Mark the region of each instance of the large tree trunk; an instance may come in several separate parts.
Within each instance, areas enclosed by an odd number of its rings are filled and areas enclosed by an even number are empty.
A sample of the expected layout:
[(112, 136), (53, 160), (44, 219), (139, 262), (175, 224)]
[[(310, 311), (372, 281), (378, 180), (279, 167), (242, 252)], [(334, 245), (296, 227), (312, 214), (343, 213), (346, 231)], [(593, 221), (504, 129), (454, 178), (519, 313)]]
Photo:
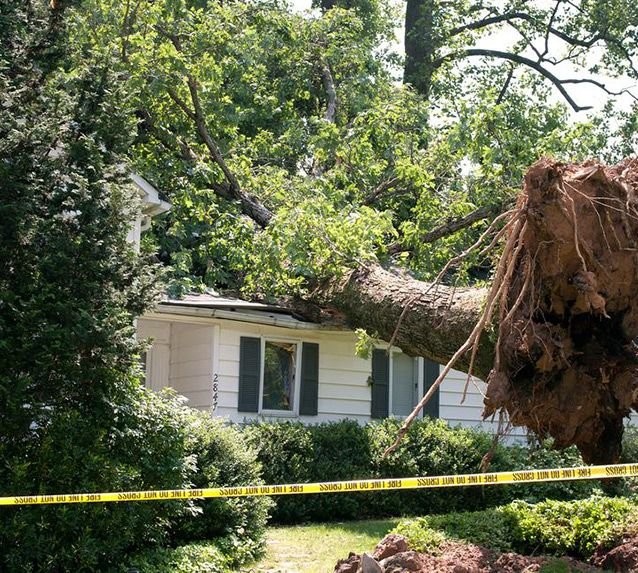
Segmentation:
[[(334, 308), (346, 317), (348, 324), (351, 328), (361, 328), (381, 339), (389, 341), (410, 355), (421, 356), (440, 363), (446, 363), (466, 340), (479, 318), (487, 293), (486, 289), (456, 289), (443, 285), (435, 285), (388, 272), (379, 266), (373, 265), (355, 270), (343, 279), (325, 289), (315, 292), (314, 300), (317, 304)], [(484, 335), (473, 369), (477, 376), (486, 378), (492, 367), (494, 352), (494, 341)], [(459, 360), (456, 367), (467, 371), (470, 357), (466, 356)]]
[(416, 91), (427, 98), (430, 91), (432, 75), (434, 71), (435, 52), (436, 48), (434, 22), (435, 0), (407, 0), (406, 7), (404, 44), (405, 50), (404, 82), (413, 86)]

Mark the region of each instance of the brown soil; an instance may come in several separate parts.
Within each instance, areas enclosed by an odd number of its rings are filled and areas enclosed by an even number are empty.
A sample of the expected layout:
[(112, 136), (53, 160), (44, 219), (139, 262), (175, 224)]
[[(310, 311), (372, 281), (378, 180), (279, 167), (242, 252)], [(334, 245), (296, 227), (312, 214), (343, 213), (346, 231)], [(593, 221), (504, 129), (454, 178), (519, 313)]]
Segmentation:
[(632, 409), (638, 409), (638, 352), (634, 341), (638, 334), (638, 160), (626, 161), (614, 167), (604, 167), (592, 162), (570, 166), (544, 158), (529, 169), (524, 188), (510, 226), (505, 256), (507, 268), (502, 274), (503, 288), (497, 293), (500, 309), (497, 357), (488, 381), (485, 416), (501, 409), (506, 410), (512, 423), (529, 427), (542, 436), (552, 435), (560, 448), (576, 443), (587, 463), (610, 463), (618, 461), (624, 418)]
[(607, 571), (611, 571), (625, 573), (638, 571), (638, 536), (634, 536), (623, 540), (621, 544), (614, 548), (608, 551), (596, 551), (591, 562)]
[(543, 565), (558, 561), (563, 561), (571, 572), (595, 572), (600, 573), (600, 569), (569, 558), (554, 558), (542, 556), (533, 557), (512, 553), (499, 553), (471, 544), (449, 542), (442, 547), (440, 556), (422, 555), (424, 566), (421, 572), (445, 573), (530, 573), (539, 571)]
[[(514, 553), (499, 553), (476, 545), (457, 542), (447, 542), (442, 545), (438, 554), (434, 555), (409, 551), (401, 552), (380, 561), (379, 564), (384, 573), (526, 573), (539, 572), (543, 566), (552, 564), (555, 571), (563, 571), (587, 573), (601, 573), (600, 568), (565, 557), (558, 558), (543, 556), (525, 556)], [(361, 573), (361, 557), (351, 553), (349, 558), (340, 561), (335, 568), (335, 573)], [(624, 572), (634, 571), (632, 569), (615, 569)], [(565, 566), (559, 568), (559, 561)]]

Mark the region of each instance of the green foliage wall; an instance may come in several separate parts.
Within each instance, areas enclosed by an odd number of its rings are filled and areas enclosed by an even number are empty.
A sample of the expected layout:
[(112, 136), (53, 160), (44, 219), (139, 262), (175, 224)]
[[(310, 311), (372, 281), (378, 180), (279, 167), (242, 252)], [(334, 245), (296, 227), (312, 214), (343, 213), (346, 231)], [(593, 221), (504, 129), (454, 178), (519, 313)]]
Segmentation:
[[(398, 420), (388, 419), (363, 426), (352, 420), (308, 426), (291, 422), (249, 424), (244, 431), (248, 441), (254, 445), (263, 464), (263, 480), (271, 484), (472, 473), (477, 473), (483, 456), (490, 449), (492, 435), (477, 430), (449, 427), (441, 420), (416, 420), (396, 452), (384, 459), (384, 450), (393, 443), (400, 424)], [(518, 499), (534, 502), (545, 499), (573, 499), (585, 497), (600, 489), (600, 484), (592, 481), (575, 481), (540, 484), (524, 484), (493, 487), (407, 490), (275, 497), (274, 519), (280, 522), (297, 522), (364, 518), (407, 514), (412, 515), (473, 510), (497, 505)], [(491, 472), (582, 465), (582, 459), (574, 448), (559, 452), (546, 447), (498, 446), (490, 467)], [(626, 491), (626, 485), (620, 484), (618, 492)]]

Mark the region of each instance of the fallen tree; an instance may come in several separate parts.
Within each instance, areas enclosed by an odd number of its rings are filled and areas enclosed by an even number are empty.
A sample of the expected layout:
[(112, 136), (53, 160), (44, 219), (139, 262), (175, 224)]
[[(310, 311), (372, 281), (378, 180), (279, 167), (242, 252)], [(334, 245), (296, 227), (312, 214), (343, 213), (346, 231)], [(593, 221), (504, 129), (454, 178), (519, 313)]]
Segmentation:
[(483, 321), (487, 334), (476, 337), (454, 365), (488, 380), (484, 416), (490, 416), (503, 408), (512, 423), (554, 438), (558, 447), (576, 444), (587, 462), (615, 462), (619, 456), (624, 417), (638, 407), (638, 354), (634, 340), (638, 335), (638, 301), (634, 296), (638, 286), (638, 213), (636, 206), (638, 187), (638, 160), (629, 160), (610, 168), (591, 162), (572, 166), (544, 158), (529, 169), (515, 209), (510, 212), (503, 232), (505, 248), (491, 289), (459, 289), (426, 283), (390, 273), (377, 266), (362, 267), (345, 278), (319, 290), (313, 296), (317, 302), (342, 312), (351, 327), (364, 327), (414, 355), (421, 355), (445, 364), (468, 339), (475, 326)]

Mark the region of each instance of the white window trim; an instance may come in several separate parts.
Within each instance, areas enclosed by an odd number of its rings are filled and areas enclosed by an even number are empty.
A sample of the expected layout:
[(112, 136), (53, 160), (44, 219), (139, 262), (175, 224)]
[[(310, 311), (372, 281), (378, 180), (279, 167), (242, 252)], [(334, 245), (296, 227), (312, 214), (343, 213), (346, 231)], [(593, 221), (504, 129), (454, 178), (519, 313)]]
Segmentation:
[[(284, 417), (295, 418), (299, 416), (300, 389), (301, 383), (301, 356), (302, 340), (288, 337), (274, 336), (261, 336), (261, 355), (260, 374), (259, 393), (258, 414), (267, 417), (275, 417), (282, 418)], [(265, 373), (265, 346), (267, 341), (278, 342), (284, 342), (296, 345), (295, 366), (295, 372), (293, 406), (293, 410), (285, 410), (263, 409), (263, 402), (264, 381)]]

